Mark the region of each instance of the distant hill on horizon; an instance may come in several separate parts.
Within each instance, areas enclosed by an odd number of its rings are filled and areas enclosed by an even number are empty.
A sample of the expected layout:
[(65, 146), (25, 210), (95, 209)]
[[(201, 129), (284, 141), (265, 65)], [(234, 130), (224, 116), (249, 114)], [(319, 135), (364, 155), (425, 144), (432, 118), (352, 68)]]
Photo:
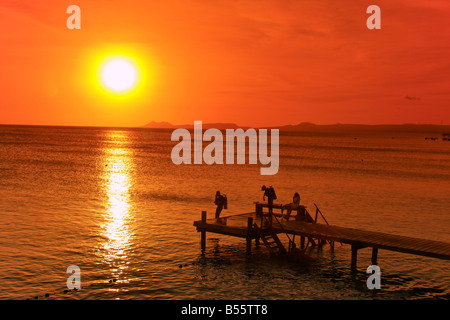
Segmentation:
[[(166, 128), (181, 128), (192, 129), (194, 128), (194, 124), (178, 125), (174, 125), (168, 122), (157, 122), (151, 121), (153, 122), (148, 123), (142, 127), (149, 128), (157, 128), (161, 129)], [(241, 127), (236, 124), (232, 123), (202, 123), (202, 128), (205, 129), (213, 128), (222, 129), (230, 129), (245, 128), (249, 128), (247, 127)]]
[[(326, 133), (335, 132), (389, 132), (434, 133), (439, 134), (446, 133), (450, 133), (450, 125), (418, 124), (379, 124), (375, 125), (359, 124), (336, 124), (320, 125), (308, 122), (304, 122), (294, 125), (286, 125), (275, 127), (253, 127), (256, 129), (262, 128), (273, 129), (277, 128), (281, 131), (308, 132), (314, 133), (322, 132)], [(174, 125), (168, 122), (155, 122), (153, 121), (143, 126), (145, 128), (173, 129), (180, 128), (193, 129), (193, 124), (179, 125)], [(220, 129), (235, 129), (239, 128), (246, 129), (250, 127), (246, 126), (240, 126), (234, 123), (203, 123), (202, 126), (203, 129), (215, 128)]]

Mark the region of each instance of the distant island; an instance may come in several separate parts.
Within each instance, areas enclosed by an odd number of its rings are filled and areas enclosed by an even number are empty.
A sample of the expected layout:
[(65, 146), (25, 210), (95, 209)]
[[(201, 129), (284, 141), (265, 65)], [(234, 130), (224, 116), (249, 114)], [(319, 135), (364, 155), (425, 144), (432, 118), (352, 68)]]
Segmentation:
[[(174, 125), (168, 122), (155, 122), (153, 121), (142, 126), (146, 128), (169, 129), (181, 128), (192, 129), (194, 128), (194, 124), (176, 125)], [(215, 128), (220, 129), (230, 129), (245, 128), (249, 128), (247, 127), (241, 127), (233, 123), (203, 123), (202, 125), (203, 129)]]
[[(311, 133), (321, 133), (344, 132), (352, 133), (365, 132), (384, 132), (419, 133), (442, 134), (445, 132), (450, 132), (450, 125), (417, 124), (384, 124), (374, 125), (352, 124), (339, 124), (319, 125), (312, 123), (305, 122), (294, 125), (285, 125), (277, 127), (263, 127), (267, 129), (280, 129), (280, 131), (287, 131)], [(155, 122), (153, 121), (143, 126), (144, 128), (167, 129), (173, 129), (180, 128), (193, 129), (193, 124), (178, 125), (174, 125), (168, 122)], [(223, 130), (224, 129), (235, 129), (239, 128), (246, 129), (250, 126), (241, 126), (234, 123), (203, 123), (203, 129), (215, 128)], [(258, 127), (254, 127), (255, 129), (259, 129)]]

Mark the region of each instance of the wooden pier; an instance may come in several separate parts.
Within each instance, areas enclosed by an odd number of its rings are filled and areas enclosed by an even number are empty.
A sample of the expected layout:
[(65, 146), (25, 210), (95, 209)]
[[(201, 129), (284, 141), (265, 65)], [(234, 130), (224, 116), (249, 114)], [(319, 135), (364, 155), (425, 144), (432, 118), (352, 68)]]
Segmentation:
[[(267, 204), (261, 203), (255, 203), (255, 212), (222, 217), (218, 219), (207, 219), (206, 212), (202, 211), (202, 219), (194, 222), (194, 225), (201, 234), (201, 248), (205, 251), (206, 243), (206, 231), (231, 236), (245, 238), (247, 243), (247, 253), (251, 253), (251, 244), (254, 239), (258, 246), (261, 239), (272, 254), (288, 254), (294, 252), (304, 253), (308, 245), (321, 247), (327, 243), (334, 247), (335, 241), (351, 245), (351, 271), (357, 271), (357, 253), (359, 249), (368, 247), (372, 248), (372, 264), (377, 265), (378, 249), (394, 251), (442, 259), (450, 260), (450, 243), (403, 236), (371, 231), (329, 225), (317, 206), (315, 218), (310, 215), (304, 206), (300, 206), (295, 217), (291, 216), (289, 220), (282, 219), (283, 213), (283, 205), (274, 205), (274, 209), (280, 209), (281, 213), (269, 214), (262, 209), (267, 208)], [(285, 234), (289, 240), (288, 248), (286, 249), (278, 237), (279, 234)], [(316, 223), (320, 215), (327, 224)], [(297, 235), (300, 239), (298, 246), (295, 241)]]

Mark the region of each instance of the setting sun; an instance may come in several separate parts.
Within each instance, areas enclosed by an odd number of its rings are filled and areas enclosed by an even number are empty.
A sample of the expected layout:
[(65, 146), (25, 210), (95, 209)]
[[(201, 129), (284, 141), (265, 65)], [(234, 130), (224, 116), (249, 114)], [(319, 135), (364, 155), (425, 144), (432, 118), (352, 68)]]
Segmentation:
[(99, 80), (104, 88), (108, 91), (113, 93), (120, 94), (127, 93), (134, 89), (138, 85), (139, 79), (139, 70), (136, 62), (127, 57), (115, 56), (107, 59), (101, 64), (100, 69)]
[(104, 84), (109, 88), (115, 91), (121, 92), (130, 89), (136, 82), (136, 70), (131, 63), (125, 60), (121, 59), (116, 59), (106, 64), (102, 71), (102, 79)]
[(89, 107), (81, 103), (81, 107), (85, 106), (91, 114), (96, 114), (103, 119), (117, 119), (122, 121), (127, 117), (131, 122), (130, 112), (140, 113), (156, 109), (148, 108), (149, 104), (153, 104), (161, 91), (159, 87), (161, 83), (161, 63), (159, 58), (152, 52), (145, 48), (135, 45), (128, 46), (119, 43), (115, 44), (104, 44), (87, 48), (79, 56), (76, 70), (73, 74), (73, 79), (85, 100), (94, 104)]

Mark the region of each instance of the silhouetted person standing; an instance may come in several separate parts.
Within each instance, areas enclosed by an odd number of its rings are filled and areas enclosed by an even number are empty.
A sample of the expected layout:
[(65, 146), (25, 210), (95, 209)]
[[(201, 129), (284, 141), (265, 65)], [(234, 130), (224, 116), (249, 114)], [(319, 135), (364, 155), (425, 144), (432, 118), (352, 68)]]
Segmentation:
[(227, 200), (226, 197), (220, 194), (220, 191), (217, 191), (215, 196), (215, 200), (214, 202), (217, 206), (215, 216), (216, 219), (220, 218), (219, 217), (221, 212), (226, 204)]
[(268, 189), (264, 184), (261, 189), (264, 193), (263, 197), (263, 201), (265, 201), (265, 197), (267, 197), (268, 201), (268, 209), (270, 214), (274, 213), (273, 212), (273, 200), (275, 200), (277, 199), (275, 191), (273, 187), (271, 185)]

